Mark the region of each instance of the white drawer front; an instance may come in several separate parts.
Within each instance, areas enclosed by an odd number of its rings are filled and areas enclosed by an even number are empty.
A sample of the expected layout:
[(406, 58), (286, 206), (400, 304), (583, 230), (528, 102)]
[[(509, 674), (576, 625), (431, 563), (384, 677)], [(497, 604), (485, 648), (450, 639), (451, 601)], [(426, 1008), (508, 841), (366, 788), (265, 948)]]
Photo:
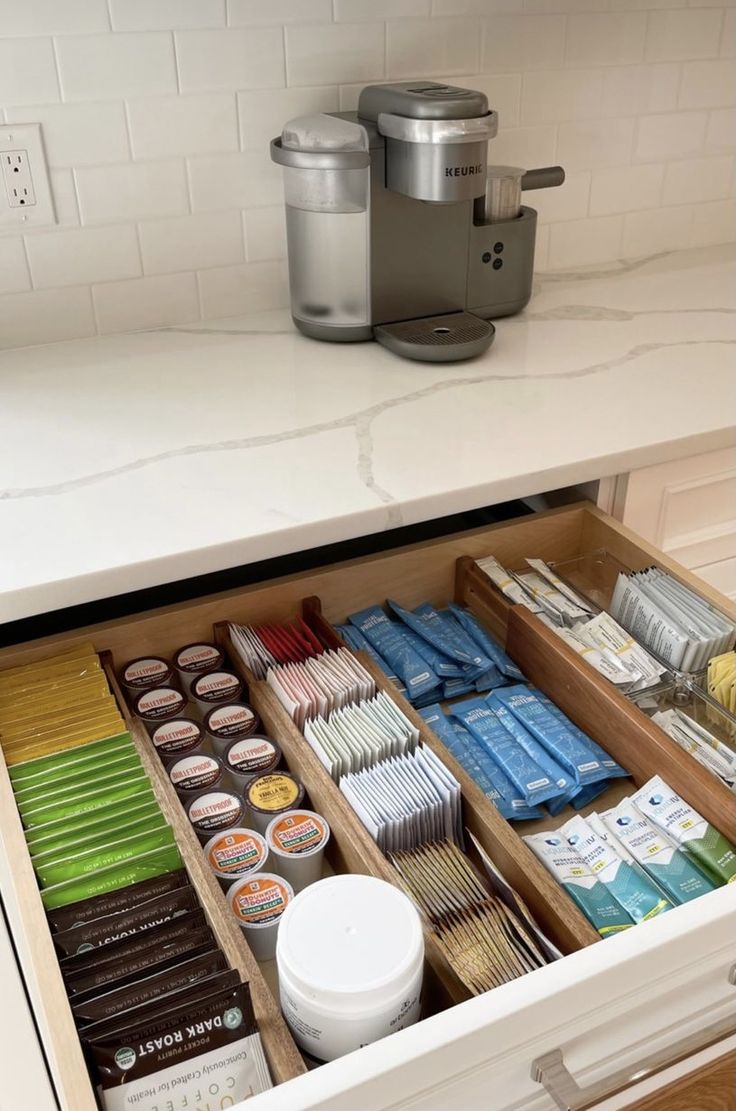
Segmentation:
[[(736, 961), (736, 886), (732, 885), (618, 937), (602, 942), (495, 991), (467, 1003), (248, 1102), (248, 1111), (443, 1111), (455, 1106), (466, 1111), (548, 1111), (551, 1103), (541, 1087), (531, 1079), (531, 1061), (554, 1048), (563, 1049), (566, 1064), (580, 1085), (590, 1085), (623, 1067), (633, 1068), (650, 1054), (728, 1013), (736, 1015), (736, 987), (729, 982), (729, 971)], [(631, 1102), (630, 1094), (601, 1105), (601, 1111), (610, 1111)]]

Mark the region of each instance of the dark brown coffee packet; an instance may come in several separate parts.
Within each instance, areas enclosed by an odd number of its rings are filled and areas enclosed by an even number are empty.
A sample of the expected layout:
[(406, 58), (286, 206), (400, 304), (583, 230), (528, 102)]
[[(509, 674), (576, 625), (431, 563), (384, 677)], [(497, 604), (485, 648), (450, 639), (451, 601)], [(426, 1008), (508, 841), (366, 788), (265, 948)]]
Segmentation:
[(198, 956), (104, 993), (79, 1001), (72, 999), (71, 1004), (73, 1013), (79, 1025), (84, 1026), (92, 1024), (96, 1027), (114, 1020), (118, 1024), (131, 1010), (137, 1012), (162, 1005), (165, 1000), (190, 989), (194, 992), (200, 984), (229, 971), (226, 959), (220, 949), (213, 949), (202, 956)]
[(104, 992), (126, 986), (148, 976), (156, 975), (193, 958), (209, 954), (216, 948), (211, 937), (201, 937), (198, 932), (197, 936), (185, 942), (180, 941), (167, 946), (166, 952), (157, 954), (150, 952), (145, 954), (145, 960), (141, 957), (136, 968), (131, 969), (130, 974), (107, 983), (99, 984), (70, 997), (70, 1005), (82, 1004), (93, 998), (97, 998)]
[(79, 972), (65, 981), (68, 996), (99, 994), (107, 987), (121, 986), (141, 977), (161, 963), (164, 968), (164, 961), (171, 965), (192, 955), (191, 949), (205, 945), (204, 951), (218, 946), (209, 927), (205, 926), (194, 930), (187, 929), (182, 934), (162, 942), (155, 941), (120, 960), (106, 962)]
[(60, 958), (68, 957), (116, 942), (165, 923), (186, 913), (199, 909), (199, 901), (194, 887), (182, 887), (149, 900), (123, 913), (107, 915), (76, 927), (54, 934), (53, 939)]
[(164, 943), (168, 940), (183, 936), (191, 929), (196, 929), (207, 924), (203, 909), (199, 906), (197, 909), (145, 932), (145, 935), (126, 937), (111, 942), (106, 946), (97, 947), (60, 959), (59, 964), (65, 981), (78, 973), (83, 973), (110, 962), (120, 963), (130, 956), (148, 947), (155, 942)]
[(106, 893), (50, 910), (46, 913), (51, 932), (60, 932), (75, 928), (99, 918), (126, 912), (144, 902), (177, 889), (190, 885), (189, 877), (185, 869), (177, 870)]

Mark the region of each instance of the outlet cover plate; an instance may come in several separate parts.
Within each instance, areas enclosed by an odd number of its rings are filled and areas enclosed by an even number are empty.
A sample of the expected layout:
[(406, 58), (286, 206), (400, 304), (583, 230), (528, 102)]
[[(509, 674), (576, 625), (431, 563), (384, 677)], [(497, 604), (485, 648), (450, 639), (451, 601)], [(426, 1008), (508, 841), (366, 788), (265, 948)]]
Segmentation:
[[(33, 228), (55, 225), (56, 219), (40, 123), (0, 124), (0, 159), (2, 163), (0, 170), (0, 234), (22, 233)], [(15, 206), (10, 203), (9, 182), (13, 181), (13, 169), (8, 159), (14, 151), (22, 152), (25, 163), (23, 172), (30, 175), (32, 184), (31, 195), (35, 202), (26, 206)]]

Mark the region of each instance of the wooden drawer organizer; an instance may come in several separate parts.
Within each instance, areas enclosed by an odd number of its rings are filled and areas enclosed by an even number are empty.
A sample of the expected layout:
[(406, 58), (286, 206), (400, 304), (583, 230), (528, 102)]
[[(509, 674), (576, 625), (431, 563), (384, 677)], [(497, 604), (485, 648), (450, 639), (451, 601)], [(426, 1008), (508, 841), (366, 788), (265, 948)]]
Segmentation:
[[(227, 634), (222, 622), (257, 623), (287, 619), (300, 610), (324, 636), (334, 635), (329, 622), (340, 623), (349, 613), (392, 596), (410, 608), (428, 599), (443, 604), (454, 598), (469, 605), (503, 640), (530, 679), (631, 771), (637, 785), (658, 771), (731, 840), (736, 841), (736, 799), (719, 789), (719, 784), (522, 607), (512, 607), (474, 570), (472, 559), (490, 553), (515, 566), (527, 555), (559, 562), (602, 548), (633, 568), (658, 563), (736, 617), (736, 611), (721, 595), (592, 506), (581, 504), (318, 570), (85, 629), (1, 651), (0, 668), (31, 661), (78, 640), (92, 639), (99, 650), (112, 651), (116, 662), (147, 653), (170, 654), (183, 643)], [(10, 868), (0, 869), (3, 891), (62, 1108), (69, 1111), (93, 1111), (95, 1105), (57, 965), (5, 766), (0, 760), (0, 830)], [(420, 727), (424, 741), (441, 755), (463, 786), (464, 820), (565, 953), (597, 941), (597, 934), (527, 849), (515, 827), (505, 822), (407, 703), (365, 657), (360, 656), (377, 681)], [(229, 919), (221, 890), (205, 868), (199, 843), (141, 725), (130, 719), (130, 727), (162, 807), (176, 833), (182, 855), (220, 943), (229, 960), (250, 982), (264, 1042), (275, 1080), (283, 1082), (305, 1070), (272, 995), (238, 928)], [(247, 675), (252, 703), (282, 744), (288, 764), (303, 780), (315, 808), (324, 813), (333, 829), (332, 866), (337, 870), (367, 872), (396, 883), (396, 876), (265, 683)], [(427, 949), (430, 1008), (440, 1009), (465, 998), (465, 992), (428, 937)], [(624, 794), (627, 783), (609, 789)]]

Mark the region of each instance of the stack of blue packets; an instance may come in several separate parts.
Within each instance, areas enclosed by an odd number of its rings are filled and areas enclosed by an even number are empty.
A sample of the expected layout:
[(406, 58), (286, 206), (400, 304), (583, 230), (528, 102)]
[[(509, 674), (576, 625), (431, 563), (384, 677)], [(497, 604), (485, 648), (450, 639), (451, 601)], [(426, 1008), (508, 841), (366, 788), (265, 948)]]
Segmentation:
[(491, 690), (522, 678), (520, 670), (470, 613), (459, 606), (451, 605), (445, 610), (439, 610), (427, 602), (411, 611), (387, 599), (390, 615), (377, 605), (349, 616), (348, 624), (337, 628), (350, 646), (367, 651), (416, 707), (429, 705), (441, 699)]
[(615, 760), (576, 726), (541, 692), (525, 684), (497, 688), (485, 698), (468, 699), (450, 707), (447, 717), (438, 704), (423, 709), (422, 716), (435, 731), (452, 754), (508, 820), (522, 820), (543, 816), (542, 804), (554, 816), (569, 804), (578, 809), (586, 805), (606, 789), (609, 780), (629, 774)]

